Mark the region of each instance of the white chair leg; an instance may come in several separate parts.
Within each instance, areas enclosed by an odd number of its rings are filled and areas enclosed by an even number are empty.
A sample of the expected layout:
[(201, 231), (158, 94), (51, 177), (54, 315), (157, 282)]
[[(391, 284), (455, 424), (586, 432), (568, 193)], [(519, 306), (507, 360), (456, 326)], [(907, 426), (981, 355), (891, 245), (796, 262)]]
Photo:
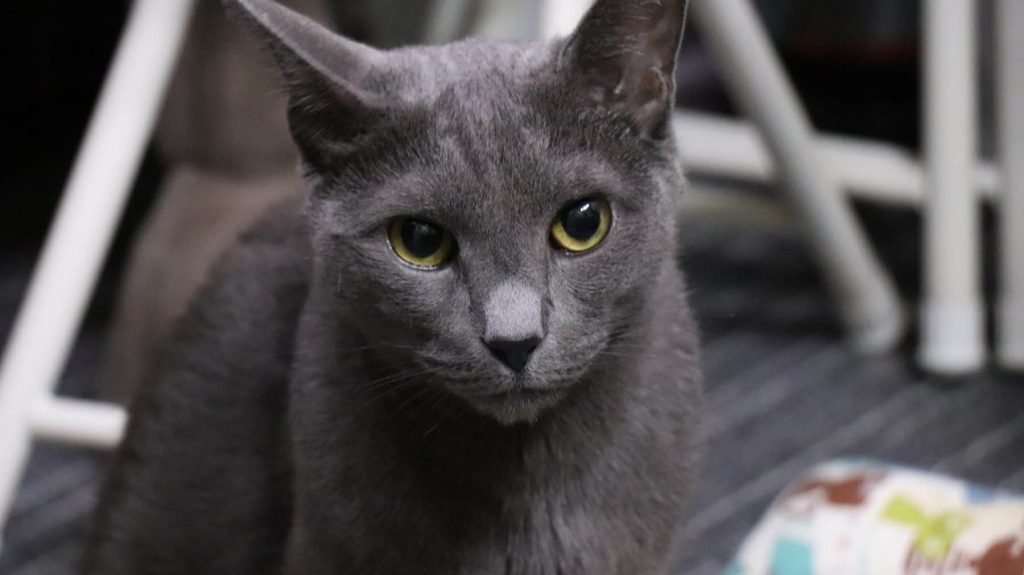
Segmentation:
[(1019, 0), (997, 0), (996, 5), (996, 70), (998, 119), (997, 123), (1000, 163), (1004, 180), (1003, 197), (999, 212), (1000, 224), (1000, 291), (997, 306), (997, 358), (1000, 365), (1007, 370), (1024, 372), (1024, 3)]
[(863, 351), (874, 352), (891, 350), (903, 334), (905, 325), (901, 304), (894, 286), (875, 257), (823, 156), (810, 124), (777, 56), (769, 38), (749, 0), (705, 0), (692, 3), (692, 12), (734, 100), (760, 131), (778, 167), (778, 173), (793, 207), (802, 221), (806, 237), (829, 284), (852, 342)]
[(34, 437), (38, 439), (54, 441), (64, 444), (99, 449), (115, 449), (120, 442), (126, 429), (127, 415), (124, 409), (118, 405), (106, 403), (51, 396), (36, 403), (30, 412), (30, 428)]
[[(919, 209), (929, 195), (925, 182), (925, 174), (919, 158), (906, 149), (887, 143), (842, 135), (819, 133), (817, 142), (832, 176), (850, 197), (866, 200), (878, 205)], [(691, 173), (710, 174), (756, 183), (769, 183), (777, 181), (777, 169), (759, 132), (746, 122), (723, 117), (678, 110), (673, 118), (685, 152), (686, 166)], [(980, 200), (995, 202), (1000, 181), (996, 166), (989, 162), (979, 162), (974, 172), (974, 186)]]
[[(55, 433), (60, 429), (78, 429), (94, 436), (81, 438), (83, 442), (100, 443), (119, 433), (119, 411), (108, 408), (70, 410), (79, 416), (86, 414), (84, 427), (71, 421), (53, 426), (50, 416), (66, 404), (54, 403), (53, 392), (79, 327), (157, 117), (186, 29), (195, 0), (136, 0), (116, 54), (24, 302), (14, 326), (0, 369), (0, 528), (5, 522), (28, 455), (35, 427)], [(95, 412), (105, 413), (98, 428), (92, 425)]]
[(518, 41), (534, 38), (537, 33), (538, 13), (540, 9), (539, 5), (542, 0), (477, 0), (479, 10), (473, 31), (472, 36), (481, 38)]
[(470, 11), (473, 0), (435, 0), (430, 10), (423, 38), (427, 44), (439, 44), (457, 40), (463, 31), (467, 20), (466, 15)]
[(982, 368), (985, 360), (984, 315), (980, 293), (979, 206), (973, 188), (973, 173), (977, 151), (977, 125), (976, 2), (972, 0), (928, 0), (924, 3), (925, 149), (929, 197), (924, 210), (924, 301), (921, 313), (921, 338), (919, 360), (923, 368), (935, 374), (954, 376), (972, 372)]
[(539, 10), (539, 34), (541, 38), (550, 38), (558, 36), (566, 36), (571, 33), (593, 3), (593, 0), (547, 0), (541, 2)]

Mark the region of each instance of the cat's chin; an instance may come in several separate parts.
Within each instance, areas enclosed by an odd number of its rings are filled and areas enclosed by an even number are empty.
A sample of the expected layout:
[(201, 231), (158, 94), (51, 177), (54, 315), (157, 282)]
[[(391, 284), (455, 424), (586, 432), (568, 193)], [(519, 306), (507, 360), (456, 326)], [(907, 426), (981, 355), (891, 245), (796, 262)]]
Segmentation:
[(475, 409), (488, 416), (492, 417), (501, 424), (507, 426), (534, 423), (548, 410), (554, 407), (565, 397), (565, 389), (517, 389), (489, 396), (473, 398), (470, 402)]

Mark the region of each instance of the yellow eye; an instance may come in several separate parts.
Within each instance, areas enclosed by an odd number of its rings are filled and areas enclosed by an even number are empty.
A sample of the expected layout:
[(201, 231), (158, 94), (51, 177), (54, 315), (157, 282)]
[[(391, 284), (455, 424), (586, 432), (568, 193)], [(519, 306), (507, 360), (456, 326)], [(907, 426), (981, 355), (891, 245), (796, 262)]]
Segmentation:
[(408, 218), (399, 218), (390, 223), (388, 230), (389, 242), (395, 254), (405, 262), (418, 268), (433, 269), (440, 267), (448, 261), (454, 252), (454, 239), (450, 233), (439, 226), (427, 221)]
[(606, 236), (610, 228), (612, 219), (610, 205), (603, 199), (589, 198), (571, 204), (562, 210), (553, 223), (551, 229), (551, 236), (555, 245), (571, 253), (577, 254), (588, 251), (596, 247)]

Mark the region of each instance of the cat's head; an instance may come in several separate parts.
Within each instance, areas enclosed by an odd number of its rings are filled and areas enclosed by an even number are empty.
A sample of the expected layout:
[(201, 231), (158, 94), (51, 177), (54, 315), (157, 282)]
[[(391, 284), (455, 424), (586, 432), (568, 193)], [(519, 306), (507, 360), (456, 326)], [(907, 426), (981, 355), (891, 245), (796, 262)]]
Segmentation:
[(314, 237), (314, 292), (363, 334), (370, 352), (396, 365), (395, 387), (407, 377), (458, 396), (475, 409), (507, 423), (533, 420), (607, 360), (633, 351), (614, 347), (616, 340), (632, 329), (656, 279), (674, 264), (676, 197), (683, 181), (669, 130), (676, 58), (685, 14), (686, 0), (599, 0), (571, 37), (549, 42), (510, 44), (469, 41), (443, 46), (380, 51), (342, 38), (269, 0), (232, 0), (228, 2), (264, 38), (282, 69), (290, 94), (289, 121), (312, 187), (309, 211)]

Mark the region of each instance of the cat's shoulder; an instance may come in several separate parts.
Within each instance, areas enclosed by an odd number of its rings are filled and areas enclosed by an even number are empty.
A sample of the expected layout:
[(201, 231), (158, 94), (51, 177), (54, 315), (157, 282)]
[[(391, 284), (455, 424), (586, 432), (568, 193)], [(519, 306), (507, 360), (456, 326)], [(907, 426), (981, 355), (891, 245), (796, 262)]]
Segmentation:
[[(152, 572), (154, 564), (167, 573), (195, 572), (196, 565), (223, 565), (217, 573), (261, 573), (283, 549), (282, 526), (287, 525), (289, 480), (285, 435), (288, 382), (296, 323), (305, 299), (309, 262), (302, 203), (298, 199), (277, 205), (240, 237), (224, 255), (178, 325), (133, 406), (127, 434), (119, 450), (97, 514), (95, 533), (85, 560), (85, 573), (111, 574)], [(257, 544), (251, 547), (228, 544), (239, 533)]]
[[(166, 346), (160, 367), (161, 379), (198, 379), (196, 385), (209, 389), (208, 380), (266, 381), (276, 387), (285, 378), (299, 316), (306, 300), (309, 280), (310, 251), (302, 198), (294, 198), (274, 205), (227, 250), (210, 272), (205, 285), (194, 298)], [(188, 375), (197, 377), (180, 377), (182, 365), (189, 366)], [(178, 384), (184, 389), (193, 384)], [(236, 393), (241, 389), (231, 386)]]
[(304, 298), (309, 276), (310, 248), (302, 198), (290, 198), (272, 206), (255, 223), (242, 233), (211, 270), (205, 285), (192, 303), (193, 315), (214, 310), (233, 313), (256, 314), (263, 316), (276, 315), (271, 311), (284, 303), (299, 303), (292, 300)]
[(303, 197), (296, 197), (281, 201), (273, 205), (252, 225), (244, 231), (227, 251), (211, 273), (212, 278), (224, 280), (240, 275), (249, 276), (268, 273), (280, 279), (295, 279), (307, 275), (310, 256), (310, 245)]

